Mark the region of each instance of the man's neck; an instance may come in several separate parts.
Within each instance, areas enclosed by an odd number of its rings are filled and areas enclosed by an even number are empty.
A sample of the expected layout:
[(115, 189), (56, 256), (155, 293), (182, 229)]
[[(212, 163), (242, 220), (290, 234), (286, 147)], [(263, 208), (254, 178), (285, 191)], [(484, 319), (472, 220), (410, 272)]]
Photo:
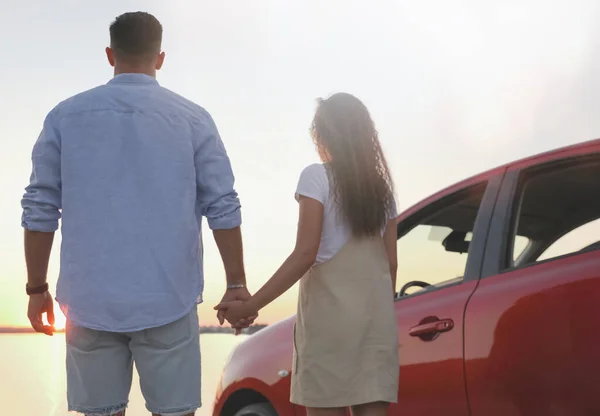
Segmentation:
[(115, 67), (114, 72), (114, 76), (116, 76), (120, 74), (143, 74), (156, 78), (156, 69), (147, 67), (146, 68), (136, 67)]

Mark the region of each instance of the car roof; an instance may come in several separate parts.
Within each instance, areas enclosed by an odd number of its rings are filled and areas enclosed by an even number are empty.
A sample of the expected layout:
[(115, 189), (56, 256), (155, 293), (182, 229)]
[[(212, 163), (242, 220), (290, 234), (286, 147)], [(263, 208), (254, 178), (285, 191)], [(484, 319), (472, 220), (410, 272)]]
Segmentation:
[(439, 191), (401, 212), (396, 221), (401, 221), (410, 216), (417, 211), (442, 198), (473, 185), (484, 181), (505, 171), (514, 166), (518, 166), (522, 168), (528, 166), (535, 165), (541, 162), (559, 158), (567, 157), (571, 154), (581, 153), (584, 148), (596, 148), (600, 147), (600, 139), (595, 139), (575, 144), (554, 149), (516, 160), (499, 166), (472, 176), (445, 188)]

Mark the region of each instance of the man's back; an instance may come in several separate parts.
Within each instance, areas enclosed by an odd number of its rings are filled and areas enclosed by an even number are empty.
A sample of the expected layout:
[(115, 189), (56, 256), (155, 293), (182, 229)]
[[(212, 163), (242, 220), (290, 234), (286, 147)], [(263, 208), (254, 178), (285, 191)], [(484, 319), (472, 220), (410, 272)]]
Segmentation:
[[(147, 12), (131, 12), (120, 15), (109, 25), (110, 45), (104, 52), (116, 76), (107, 84), (65, 100), (50, 112), (32, 152), (32, 176), (22, 201), (28, 301), (27, 316), (36, 333), (54, 334), (54, 304), (47, 279), (49, 259), (62, 211), (61, 268), (56, 297), (67, 318), (65, 330), (68, 411), (101, 416), (123, 416), (128, 403), (134, 363), (148, 411), (155, 415), (192, 415), (201, 405), (201, 364), (197, 307), (203, 288), (201, 230), (202, 216), (207, 218), (225, 268), (225, 292), (221, 301), (245, 301), (251, 297), (246, 287), (241, 232), (241, 215), (230, 162), (213, 120), (202, 108), (159, 86), (155, 78), (166, 57), (162, 49), (162, 24)], [(234, 325), (238, 331), (252, 323), (256, 315)], [(222, 324), (225, 312), (220, 310), (216, 315)]]
[[(34, 176), (24, 198), (24, 227), (36, 230), (35, 222), (44, 219), (44, 203), (62, 207), (62, 233), (61, 270), (57, 290), (57, 299), (71, 321), (90, 328), (113, 331), (131, 331), (167, 324), (186, 314), (201, 295), (203, 288), (200, 238), (201, 216), (206, 215), (212, 228), (231, 228), (239, 225), (239, 202), (233, 188), (233, 177), (225, 151), (210, 115), (200, 107), (161, 87), (153, 77), (141, 74), (120, 74), (108, 83), (62, 102), (49, 114), (34, 153)], [(46, 163), (38, 164), (36, 181), (36, 154), (45, 158), (58, 148), (59, 171)], [(216, 201), (220, 212), (210, 217)], [(55, 191), (58, 180), (60, 192)]]

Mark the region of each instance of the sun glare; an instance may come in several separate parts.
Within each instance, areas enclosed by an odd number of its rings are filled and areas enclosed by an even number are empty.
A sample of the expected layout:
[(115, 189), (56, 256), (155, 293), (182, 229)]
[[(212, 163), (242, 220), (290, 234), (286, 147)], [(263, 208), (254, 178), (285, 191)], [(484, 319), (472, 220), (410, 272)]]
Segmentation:
[(65, 327), (66, 323), (66, 319), (64, 315), (60, 309), (59, 308), (55, 308), (55, 326), (54, 324), (55, 329), (59, 330), (63, 330)]

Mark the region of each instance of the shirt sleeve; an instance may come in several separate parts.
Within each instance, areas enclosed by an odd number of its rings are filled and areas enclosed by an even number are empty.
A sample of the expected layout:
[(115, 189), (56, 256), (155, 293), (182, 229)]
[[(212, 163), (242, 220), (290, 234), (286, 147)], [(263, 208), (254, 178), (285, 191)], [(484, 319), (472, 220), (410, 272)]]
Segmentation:
[(62, 191), (61, 184), (61, 140), (57, 117), (53, 110), (45, 119), (42, 131), (33, 148), (32, 155), (32, 171), (29, 184), (26, 188), (21, 202), (22, 208), (22, 226), (30, 231), (53, 232), (57, 230), (61, 216)]
[(241, 225), (241, 207), (238, 195), (234, 188), (234, 177), (230, 161), (225, 148), (212, 117), (207, 112), (195, 127), (197, 132), (198, 141), (194, 156), (197, 184), (197, 200), (201, 213), (207, 218), (209, 226), (212, 230), (221, 229), (232, 229)]
[(308, 197), (316, 200), (324, 204), (329, 194), (329, 184), (326, 170), (324, 166), (320, 164), (314, 164), (307, 167), (302, 171), (297, 187), (295, 196), (298, 201), (300, 196)]

